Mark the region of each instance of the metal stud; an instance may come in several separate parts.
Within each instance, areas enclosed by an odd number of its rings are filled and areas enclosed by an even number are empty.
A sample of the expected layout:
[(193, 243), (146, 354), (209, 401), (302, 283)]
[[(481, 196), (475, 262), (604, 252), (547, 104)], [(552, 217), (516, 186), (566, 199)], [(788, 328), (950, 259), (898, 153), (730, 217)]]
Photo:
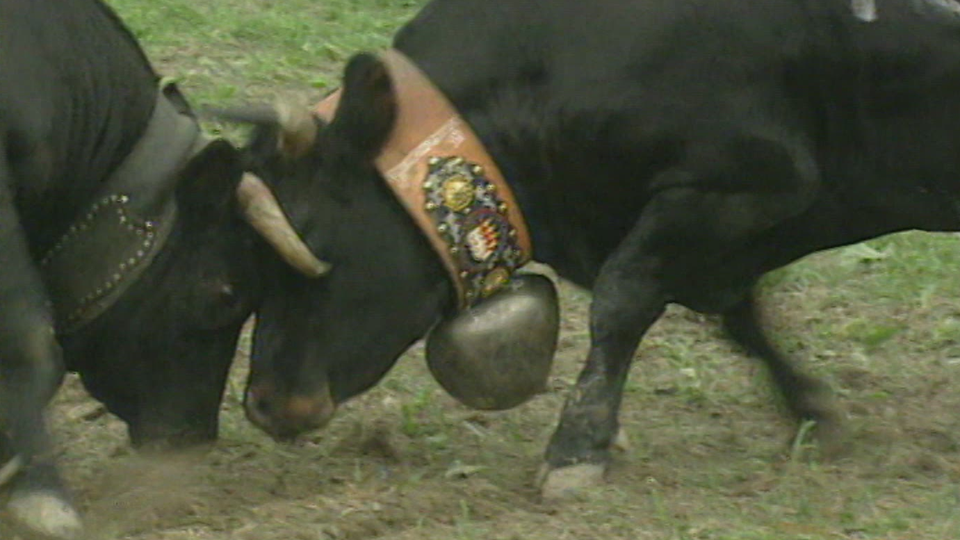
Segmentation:
[(484, 170), (482, 166), (478, 165), (474, 165), (471, 169), (474, 174), (479, 176), (484, 174)]
[(437, 230), (442, 233), (446, 233), (449, 229), (449, 227), (446, 223), (442, 223), (437, 226)]
[(449, 250), (451, 254), (455, 255), (459, 253), (460, 249), (456, 246), (451, 246)]
[(464, 159), (460, 157), (456, 157), (449, 162), (451, 166), (459, 166), (464, 163)]
[(459, 274), (459, 276), (461, 279), (465, 279), (469, 277), (469, 272), (465, 271), (461, 271)]
[(487, 184), (485, 188), (488, 193), (492, 193), (496, 192), (497, 188), (495, 184), (489, 183), (491, 184)]
[(435, 210), (437, 209), (437, 205), (436, 203), (432, 201), (428, 201), (425, 205), (426, 210), (431, 211)]
[(507, 212), (509, 207), (508, 207), (507, 203), (505, 203), (501, 202), (498, 206), (498, 210), (502, 213), (506, 213)]

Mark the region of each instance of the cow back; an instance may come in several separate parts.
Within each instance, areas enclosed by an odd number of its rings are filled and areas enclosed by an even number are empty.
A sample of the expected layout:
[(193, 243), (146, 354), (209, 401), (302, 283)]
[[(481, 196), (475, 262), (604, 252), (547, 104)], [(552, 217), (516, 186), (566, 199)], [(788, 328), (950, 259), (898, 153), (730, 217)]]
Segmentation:
[(13, 173), (12, 186), (21, 220), (35, 255), (42, 254), (89, 205), (108, 173), (122, 161), (145, 128), (155, 100), (157, 79), (136, 41), (111, 10), (98, 0), (5, 0), (0, 5), (0, 114), (2, 142)]

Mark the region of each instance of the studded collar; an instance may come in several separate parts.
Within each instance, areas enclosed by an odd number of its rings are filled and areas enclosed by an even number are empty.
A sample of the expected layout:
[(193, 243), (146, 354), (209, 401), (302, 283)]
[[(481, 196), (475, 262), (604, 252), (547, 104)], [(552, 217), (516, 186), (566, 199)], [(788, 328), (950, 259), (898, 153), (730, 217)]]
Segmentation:
[(175, 222), (177, 211), (174, 194), (177, 172), (204, 141), (195, 120), (185, 111), (185, 104), (171, 85), (158, 92), (157, 101), (145, 132), (130, 153), (105, 182), (89, 208), (41, 259), (39, 267), (53, 304), (58, 330), (62, 335), (72, 333), (93, 320), (115, 303), (126, 289), (141, 275), (161, 249)]
[[(477, 136), (442, 93), (410, 59), (395, 49), (382, 53), (382, 59), (390, 72), (397, 101), (397, 117), (393, 131), (375, 163), (387, 183), (438, 253), (455, 286), (460, 308), (469, 307), (502, 288), (518, 268), (530, 260), (532, 251), (529, 233), (516, 199), (498, 167)], [(337, 90), (316, 106), (315, 114), (329, 122), (336, 112), (341, 92)]]

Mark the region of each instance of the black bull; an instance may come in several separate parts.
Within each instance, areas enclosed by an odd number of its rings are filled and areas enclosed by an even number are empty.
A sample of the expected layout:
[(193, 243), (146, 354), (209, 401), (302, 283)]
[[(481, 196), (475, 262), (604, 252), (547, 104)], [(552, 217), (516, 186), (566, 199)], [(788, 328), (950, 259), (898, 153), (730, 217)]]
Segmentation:
[[(394, 44), (430, 77), (478, 134), (515, 191), (532, 233), (535, 259), (551, 265), (562, 276), (592, 290), (589, 355), (546, 452), (545, 493), (597, 479), (609, 462), (627, 372), (643, 334), (671, 302), (721, 316), (731, 338), (765, 362), (793, 415), (817, 421), (823, 435), (836, 434), (838, 417), (822, 387), (775, 350), (759, 325), (752, 291), (762, 275), (812, 252), (907, 229), (952, 231), (960, 229), (960, 19), (955, 4), (921, 0), (878, 0), (871, 10), (845, 0), (601, 0), (435, 0), (397, 34)], [(360, 54), (347, 65), (339, 109), (331, 122), (263, 123), (247, 149), (250, 168), (274, 187), (281, 204), (311, 250), (334, 265), (330, 275), (316, 282), (279, 270), (259, 314), (247, 398), (248, 416), (280, 438), (324, 424), (338, 404), (376, 384), (404, 350), (454, 307), (453, 289), (437, 257), (383, 181), (373, 162), (394, 126), (394, 93), (389, 75), (377, 57)]]
[[(80, 522), (58, 475), (41, 410), (67, 369), (78, 371), (88, 391), (127, 423), (133, 443), (190, 444), (215, 438), (220, 399), (240, 328), (260, 297), (258, 267), (264, 244), (241, 217), (241, 209), (252, 224), (271, 215), (269, 192), (242, 173), (240, 154), (225, 141), (205, 141), (183, 98), (171, 86), (158, 93), (158, 79), (132, 35), (100, 0), (57, 1), (7, 0), (0, 2), (0, 459), (0, 484), (9, 482), (8, 510), (14, 521), (41, 535), (64, 538), (78, 535)], [(278, 235), (264, 237), (284, 254), (298, 249)], [(313, 271), (309, 259), (298, 267)]]

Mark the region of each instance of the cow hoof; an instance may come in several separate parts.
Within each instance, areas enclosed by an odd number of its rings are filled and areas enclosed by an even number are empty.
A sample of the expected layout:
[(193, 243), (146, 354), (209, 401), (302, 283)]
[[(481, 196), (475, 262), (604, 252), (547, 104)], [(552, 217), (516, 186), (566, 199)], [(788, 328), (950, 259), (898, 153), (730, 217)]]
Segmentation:
[(560, 500), (571, 496), (584, 489), (600, 485), (603, 483), (606, 467), (600, 464), (585, 463), (552, 469), (545, 465), (540, 474), (540, 489), (543, 499), (547, 501)]
[(820, 458), (827, 461), (837, 460), (848, 454), (850, 450), (848, 434), (845, 423), (841, 420), (839, 416), (835, 416), (819, 420), (813, 430), (813, 435), (818, 445)]
[(628, 436), (623, 428), (620, 428), (617, 434), (612, 443), (611, 448), (613, 450), (624, 453), (628, 453), (631, 449), (631, 444)]
[[(812, 420), (813, 424), (810, 433), (812, 439), (816, 444), (820, 459), (829, 461), (841, 458), (850, 451), (849, 440), (845, 415), (832, 393), (827, 390), (821, 389), (811, 394), (804, 404), (800, 418)], [(801, 435), (805, 430), (804, 426), (808, 421), (801, 421)]]
[(21, 494), (14, 493), (7, 504), (7, 511), (11, 519), (11, 523), (25, 538), (34, 538), (46, 540), (76, 540), (82, 537), (83, 529), (82, 523), (78, 513), (71, 504), (55, 493), (42, 491), (35, 491)]

